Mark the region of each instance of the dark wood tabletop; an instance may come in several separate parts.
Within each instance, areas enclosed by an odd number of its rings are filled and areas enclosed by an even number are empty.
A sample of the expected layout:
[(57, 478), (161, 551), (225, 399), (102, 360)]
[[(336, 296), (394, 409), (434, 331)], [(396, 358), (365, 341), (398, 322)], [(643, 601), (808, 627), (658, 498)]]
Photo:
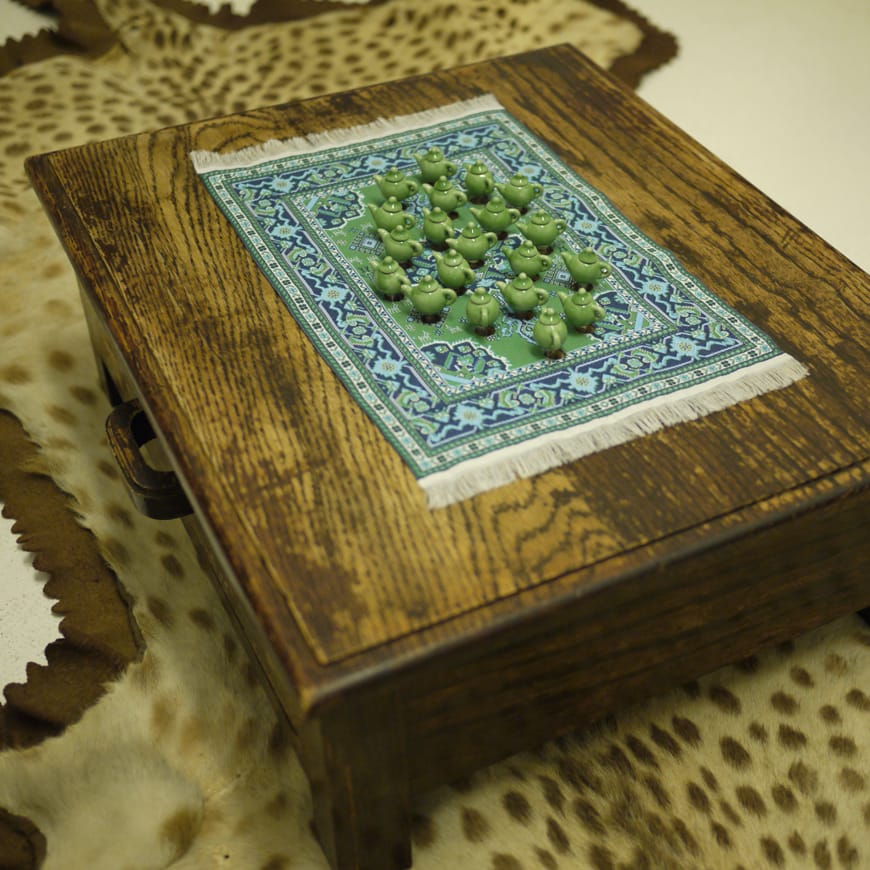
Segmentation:
[[(248, 632), (292, 719), (300, 721), (356, 692), (394, 691), (406, 732), (432, 744), (431, 761), (410, 763), (413, 790), (569, 726), (580, 708), (592, 716), (869, 603), (867, 530), (870, 470), (867, 328), (870, 306), (869, 277), (625, 88), (567, 46), (425, 76), (84, 146), (33, 158), (29, 172), (82, 280), (109, 367), (143, 402), (226, 578), (224, 592)], [(309, 342), (197, 178), (188, 155), (194, 149), (230, 151), (250, 145), (427, 109), (489, 92), (655, 242), (671, 250), (686, 269), (808, 367), (810, 376), (788, 387), (433, 511), (411, 474)], [(483, 742), (488, 724), (531, 703), (541, 723)]]

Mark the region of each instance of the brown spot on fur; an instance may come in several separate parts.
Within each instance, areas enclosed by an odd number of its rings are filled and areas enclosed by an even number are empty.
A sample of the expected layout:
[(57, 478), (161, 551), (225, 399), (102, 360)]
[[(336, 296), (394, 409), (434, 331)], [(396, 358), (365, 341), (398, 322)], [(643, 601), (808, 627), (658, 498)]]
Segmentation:
[(120, 477), (120, 472), (115, 464), (105, 459), (102, 459), (97, 462), (97, 469), (104, 475), (110, 479), (116, 480)]
[(825, 841), (819, 841), (815, 846), (813, 850), (813, 857), (817, 867), (821, 870), (827, 870), (831, 867), (832, 861), (831, 854)]
[(106, 507), (107, 516), (114, 521), (128, 528), (132, 528), (134, 524), (131, 514), (126, 508), (114, 502), (109, 502)]
[(535, 847), (535, 855), (540, 865), (547, 870), (558, 870), (558, 860), (548, 851), (539, 847)]
[(565, 854), (570, 851), (570, 841), (562, 828), (556, 820), (548, 816), (547, 823), (547, 838), (554, 850), (559, 854)]
[(711, 830), (717, 843), (721, 848), (728, 849), (732, 848), (732, 843), (726, 828), (718, 822), (711, 821)]
[(849, 667), (848, 662), (841, 656), (835, 653), (830, 653), (825, 657), (824, 666), (826, 672), (838, 675), (843, 675), (848, 671)]
[(150, 613), (160, 624), (166, 628), (170, 628), (174, 623), (174, 619), (171, 608), (166, 601), (161, 598), (154, 596), (148, 596), (146, 600), (146, 605)]
[(580, 821), (591, 833), (598, 834), (603, 834), (605, 829), (597, 809), (588, 801), (581, 798), (576, 798), (572, 804), (572, 809), (574, 813)]
[(842, 787), (849, 792), (858, 792), (864, 790), (866, 782), (864, 776), (852, 768), (848, 767), (844, 767), (839, 774), (839, 779)]
[(198, 627), (206, 631), (212, 631), (215, 626), (214, 620), (210, 613), (206, 610), (201, 608), (193, 608), (188, 613), (189, 619)]
[(785, 748), (794, 750), (801, 749), (807, 744), (807, 738), (805, 734), (799, 730), (783, 724), (780, 724), (777, 735), (778, 741)]
[(776, 711), (784, 715), (792, 715), (798, 710), (799, 704), (793, 696), (781, 691), (777, 691), (771, 696), (770, 700), (771, 704)]
[(844, 835), (837, 840), (837, 854), (840, 865), (845, 868), (851, 868), (856, 867), (860, 856), (857, 849), (852, 845), (847, 836)]
[(839, 713), (837, 709), (831, 705), (825, 705), (820, 708), (819, 713), (824, 722), (831, 725), (838, 724), (842, 721)]
[(97, 394), (89, 388), (83, 386), (73, 385), (69, 391), (73, 398), (85, 405), (92, 406), (96, 404), (98, 400)]
[(189, 808), (183, 808), (165, 820), (160, 830), (161, 837), (170, 843), (173, 849), (173, 860), (177, 860), (187, 852), (200, 827), (201, 821), (201, 815)]
[(837, 821), (837, 811), (835, 806), (831, 802), (822, 801), (816, 803), (814, 808), (817, 818), (825, 824), (831, 826)]
[(678, 737), (693, 747), (697, 747), (701, 742), (701, 736), (700, 731), (695, 723), (689, 719), (677, 716), (672, 717), (672, 725)]
[(27, 383), (31, 381), (31, 375), (26, 369), (19, 365), (15, 364), (11, 364), (4, 367), (0, 372), (0, 379), (10, 384), (19, 385)]
[(46, 408), (46, 413), (55, 421), (63, 425), (73, 426), (78, 422), (76, 415), (64, 407), (57, 405), (51, 405)]
[(288, 856), (280, 854), (274, 854), (261, 866), (260, 870), (287, 870), (291, 865), (291, 861)]
[(466, 839), (473, 843), (481, 842), (489, 835), (491, 828), (490, 824), (482, 813), (476, 809), (469, 807), (463, 807), (461, 811), (461, 825), (463, 833)]
[(654, 755), (644, 742), (633, 735), (628, 735), (626, 739), (627, 746), (638, 761), (657, 770), (659, 769), (659, 765)]
[(67, 352), (59, 350), (53, 350), (49, 356), (49, 364), (58, 371), (64, 372), (70, 370), (74, 365), (74, 358)]
[(765, 857), (770, 864), (777, 867), (785, 865), (785, 855), (782, 849), (776, 840), (771, 837), (762, 837), (761, 842), (762, 850)]
[(162, 738), (173, 725), (176, 717), (176, 711), (175, 706), (171, 699), (166, 696), (159, 696), (154, 701), (151, 707), (151, 730), (156, 739)]
[(806, 765), (802, 762), (798, 761), (791, 766), (788, 772), (788, 778), (798, 789), (803, 795), (808, 796), (814, 794), (818, 786), (818, 774), (811, 768)]
[(531, 821), (532, 813), (531, 805), (525, 796), (516, 790), (512, 790), (505, 793), (502, 797), (502, 804), (507, 813), (515, 820), (526, 826)]
[(675, 758), (679, 758), (682, 753), (682, 749), (676, 740), (665, 730), (652, 723), (650, 726), (650, 736), (654, 743)]
[(853, 688), (846, 694), (846, 701), (856, 709), (865, 712), (870, 711), (870, 697), (859, 689)]
[(291, 807), (291, 803), (287, 793), (283, 791), (279, 791), (265, 806), (265, 813), (274, 819), (281, 819), (289, 813)]
[(797, 806), (797, 800), (791, 790), (787, 786), (780, 784), (775, 784), (771, 790), (772, 796), (775, 802), (780, 809), (785, 812), (793, 812)]
[(763, 744), (767, 743), (768, 735), (766, 728), (763, 724), (753, 721), (749, 727), (749, 734), (751, 738), (760, 743)]
[(847, 736), (839, 735), (834, 735), (829, 740), (829, 746), (834, 753), (842, 757), (853, 757), (857, 752), (857, 747), (853, 739)]
[(723, 737), (720, 741), (720, 750), (726, 763), (735, 769), (742, 770), (751, 766), (752, 762), (751, 756), (739, 742), (730, 737)]
[(564, 816), (565, 796), (559, 784), (553, 779), (547, 776), (539, 776), (539, 781), (543, 790), (545, 799), (549, 805)]
[(184, 578), (184, 569), (181, 563), (175, 555), (171, 553), (161, 555), (161, 564), (168, 574), (177, 579)]
[(590, 847), (588, 855), (589, 859), (594, 870), (615, 870), (616, 866), (611, 853), (605, 846), (595, 844)]
[(806, 846), (799, 833), (795, 831), (789, 836), (788, 845), (792, 852), (798, 855), (806, 855)]
[(523, 866), (515, 856), (503, 853), (497, 853), (492, 856), (492, 870), (523, 870)]
[(718, 708), (729, 715), (737, 715), (741, 712), (742, 706), (738, 698), (730, 691), (724, 687), (719, 685), (713, 685), (709, 691), (709, 697)]
[(158, 546), (169, 548), (173, 548), (177, 546), (177, 543), (174, 537), (163, 530), (155, 532), (154, 539)]
[(767, 809), (764, 801), (761, 795), (755, 789), (750, 786), (741, 786), (736, 789), (736, 795), (739, 803), (747, 812), (760, 818), (767, 814)]
[(690, 803), (698, 810), (706, 814), (710, 814), (711, 803), (709, 798), (704, 790), (695, 783), (689, 782), (687, 786), (687, 792)]
[(104, 546), (109, 557), (114, 560), (119, 564), (123, 565), (129, 563), (130, 558), (128, 550), (120, 541), (113, 537), (105, 537), (103, 541)]
[(811, 688), (815, 685), (811, 674), (802, 667), (795, 666), (790, 669), (790, 677), (795, 683), (803, 688)]

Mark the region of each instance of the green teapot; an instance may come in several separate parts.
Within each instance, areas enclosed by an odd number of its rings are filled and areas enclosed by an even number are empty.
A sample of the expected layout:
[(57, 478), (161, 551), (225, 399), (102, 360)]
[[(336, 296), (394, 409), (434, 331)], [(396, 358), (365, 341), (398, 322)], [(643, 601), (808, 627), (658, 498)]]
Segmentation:
[(422, 253), (423, 247), (421, 243), (411, 238), (409, 230), (402, 226), (397, 226), (392, 230), (378, 229), (377, 233), (383, 243), (386, 254), (400, 263), (407, 263), (413, 257)]
[(446, 243), (449, 248), (457, 250), (461, 254), (471, 263), (482, 262), (488, 249), (498, 243), (498, 236), (493, 232), (484, 232), (478, 223), (471, 221), (463, 227), (457, 238), (447, 238)]
[(533, 280), (525, 273), (520, 273), (511, 281), (497, 281), (496, 286), (501, 292), (507, 304), (519, 319), (530, 319), (533, 315), (533, 310), (537, 305), (545, 303), (549, 297), (549, 293), (543, 288), (536, 286)]
[(465, 287), (475, 279), (475, 274), (464, 257), (456, 249), (450, 249), (445, 253), (433, 252), (439, 280), (443, 285), (457, 291), (458, 296), (465, 292)]
[(373, 271), (373, 286), (378, 293), (389, 301), (397, 301), (403, 298), (402, 285), (411, 284), (404, 270), (392, 256), (387, 255), (381, 260), (369, 259), (369, 263)]
[(565, 354), (561, 349), (568, 335), (567, 326), (559, 314), (553, 307), (545, 306), (542, 310), (533, 329), (533, 337), (536, 342), (544, 351), (547, 357), (553, 359), (561, 359)]
[(415, 218), (403, 210), (401, 202), (394, 196), (389, 196), (382, 205), (376, 206), (371, 203), (367, 203), (367, 207), (377, 227), (389, 231), (400, 225), (408, 229), (414, 226)]
[(452, 305), (458, 299), (455, 290), (441, 286), (432, 276), (428, 275), (423, 277), (417, 285), (403, 285), (402, 292), (411, 302), (414, 308), (421, 316), (421, 320), (426, 323), (433, 323), (438, 321), (444, 307)]
[(448, 213), (457, 209), (467, 201), (467, 197), (465, 193), (457, 188), (447, 177), (442, 175), (433, 185), (425, 183), (422, 186), (433, 207), (438, 207)]
[(538, 248), (545, 248), (551, 246), (554, 241), (566, 228), (567, 224), (563, 219), (555, 219), (544, 210), (540, 209), (531, 214), (526, 221), (517, 225), (517, 229)]
[(522, 173), (516, 173), (506, 182), (496, 184), (496, 187), (506, 201), (516, 208), (525, 209), (531, 201), (543, 193), (543, 187), (539, 184), (530, 182)]
[(468, 195), (473, 201), (482, 203), (489, 194), (494, 190), (495, 185), (493, 175), (482, 161), (477, 161), (472, 164), (466, 166), (465, 178), (464, 183)]
[(415, 159), (418, 164), (424, 183), (433, 184), (442, 176), (449, 178), (455, 174), (458, 168), (456, 164), (446, 159), (441, 149), (437, 147), (432, 147), (424, 154), (414, 154)]
[(485, 288), (479, 286), (468, 296), (466, 306), (466, 319), (475, 327), (475, 331), (478, 335), (485, 336), (492, 335), (495, 331), (494, 325), (501, 313), (499, 304), (496, 298), (487, 292)]
[(443, 246), (445, 242), (449, 243), (449, 239), (452, 235), (453, 231), (453, 224), (448, 214), (437, 206), (432, 209), (423, 208), (424, 221), (423, 222), (423, 233), (430, 243)]
[(605, 311), (595, 300), (591, 292), (583, 289), (573, 294), (562, 291), (557, 291), (558, 296), (562, 303), (566, 319), (577, 331), (589, 333), (594, 331), (596, 322), (602, 319), (605, 315)]
[(520, 217), (520, 213), (517, 209), (508, 207), (501, 196), (495, 195), (487, 201), (486, 207), (480, 208), (472, 206), (470, 210), (475, 219), (487, 230), (499, 233), (503, 232)]
[(512, 250), (506, 250), (505, 255), (515, 273), (519, 274), (523, 272), (532, 277), (549, 268), (552, 261), (549, 256), (541, 254), (531, 240), (525, 239), (520, 245)]
[(420, 187), (416, 180), (408, 177), (400, 170), (396, 168), (391, 168), (383, 175), (374, 175), (374, 181), (385, 198), (394, 197), (401, 201), (417, 193)]
[(568, 270), (575, 282), (588, 290), (592, 290), (596, 282), (610, 274), (611, 268), (606, 262), (598, 257), (592, 248), (588, 247), (576, 254), (570, 251), (561, 251), (561, 256)]

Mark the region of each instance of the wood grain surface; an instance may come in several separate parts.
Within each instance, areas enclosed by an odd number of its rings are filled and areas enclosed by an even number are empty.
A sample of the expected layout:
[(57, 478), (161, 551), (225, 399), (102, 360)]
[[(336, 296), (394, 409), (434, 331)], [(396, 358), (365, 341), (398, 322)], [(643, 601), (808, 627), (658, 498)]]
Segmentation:
[[(30, 161), (30, 173), (56, 224), (116, 355), (156, 425), (200, 519), (260, 630), (308, 704), (344, 681), (507, 625), (530, 606), (543, 608), (605, 588), (627, 570), (652, 569), (690, 546), (701, 550), (736, 528), (741, 536), (764, 527), (772, 513), (800, 513), (830, 477), (847, 471), (851, 489), (865, 493), (868, 479), (867, 276), (574, 50), (563, 47), (413, 79), (53, 153)], [(187, 155), (193, 149), (233, 150), (253, 144), (430, 108), (489, 91), (654, 241), (670, 249), (687, 269), (809, 367), (811, 376), (795, 385), (433, 512), (410, 473), (319, 357), (197, 179)]]

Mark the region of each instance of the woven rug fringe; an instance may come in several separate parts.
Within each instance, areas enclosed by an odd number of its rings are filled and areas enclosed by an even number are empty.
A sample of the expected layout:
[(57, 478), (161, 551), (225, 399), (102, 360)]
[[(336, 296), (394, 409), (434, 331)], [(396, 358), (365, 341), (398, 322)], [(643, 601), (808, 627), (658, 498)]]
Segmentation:
[(498, 451), (461, 463), (446, 471), (419, 478), (430, 508), (443, 507), (522, 478), (526, 478), (602, 450), (673, 425), (706, 416), (734, 404), (789, 385), (807, 376), (808, 371), (802, 363), (784, 353), (740, 371), (670, 395), (665, 400), (655, 399), (631, 407), (620, 414), (615, 414)]
[(216, 170), (248, 167), (272, 160), (325, 150), (332, 147), (343, 146), (375, 138), (392, 133), (399, 133), (467, 116), (479, 112), (502, 108), (497, 99), (489, 93), (478, 97), (411, 114), (389, 118), (380, 118), (366, 124), (322, 132), (285, 140), (270, 140), (259, 145), (251, 146), (226, 154), (201, 150), (191, 151), (190, 157), (197, 172), (201, 174)]

